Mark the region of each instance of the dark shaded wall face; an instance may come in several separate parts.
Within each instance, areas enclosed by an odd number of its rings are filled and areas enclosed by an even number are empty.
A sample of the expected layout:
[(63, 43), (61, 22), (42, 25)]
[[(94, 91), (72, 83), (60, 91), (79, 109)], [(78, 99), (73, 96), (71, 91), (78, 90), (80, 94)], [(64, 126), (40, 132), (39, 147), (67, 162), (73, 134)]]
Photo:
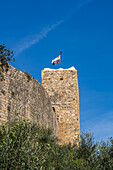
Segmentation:
[(9, 119), (10, 120), (13, 115), (14, 112), (16, 111), (20, 113), (21, 115), (22, 116), (27, 118), (31, 120), (39, 118), (38, 119), (39, 123), (47, 127), (51, 127), (52, 128), (55, 135), (57, 136), (58, 134), (58, 126), (55, 113), (54, 112), (52, 108), (52, 106), (50, 102), (49, 96), (46, 91), (40, 84), (38, 81), (33, 78), (31, 78), (27, 75), (11, 66), (10, 67), (8, 72), (4, 74), (5, 79), (4, 81), (0, 81), (0, 122), (5, 121)]

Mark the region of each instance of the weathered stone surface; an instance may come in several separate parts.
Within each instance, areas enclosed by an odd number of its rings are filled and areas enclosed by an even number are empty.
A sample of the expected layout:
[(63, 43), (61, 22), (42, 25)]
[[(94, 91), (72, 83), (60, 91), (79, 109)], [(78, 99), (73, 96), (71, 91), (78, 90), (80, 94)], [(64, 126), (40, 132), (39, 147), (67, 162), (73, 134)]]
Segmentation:
[(37, 114), (38, 115), (39, 123), (44, 125), (47, 127), (51, 127), (53, 130), (55, 135), (57, 136), (58, 134), (58, 124), (57, 122), (55, 113), (53, 111), (50, 101), (49, 97), (46, 91), (38, 81), (32, 78), (29, 81), (25, 73), (22, 72), (18, 70), (11, 66), (10, 67), (8, 72), (4, 74), (5, 78), (5, 80), (4, 81), (0, 81), (0, 122), (5, 121), (11, 118), (11, 117), (15, 111), (20, 112), (21, 115), (31, 120), (36, 119)]
[(72, 67), (68, 69), (57, 69), (59, 70), (51, 69), (47, 69), (47, 68), (42, 71), (42, 83), (43, 87), (47, 90), (48, 94), (49, 94), (52, 105), (56, 114), (59, 126), (59, 144), (67, 144), (71, 141), (72, 145), (75, 140), (78, 144), (80, 141), (80, 127), (79, 108), (79, 92), (78, 88), (77, 69), (76, 71), (74, 67)]

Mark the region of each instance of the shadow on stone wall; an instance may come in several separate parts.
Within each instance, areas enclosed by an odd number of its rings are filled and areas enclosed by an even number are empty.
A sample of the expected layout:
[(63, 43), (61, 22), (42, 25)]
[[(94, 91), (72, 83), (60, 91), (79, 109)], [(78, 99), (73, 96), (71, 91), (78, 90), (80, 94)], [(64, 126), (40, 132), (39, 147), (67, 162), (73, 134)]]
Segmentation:
[(48, 94), (42, 85), (35, 79), (31, 77), (31, 79), (24, 73), (18, 70), (10, 65), (9, 70), (7, 73), (4, 73), (5, 80), (1, 81), (0, 82), (0, 122), (5, 121), (9, 119), (10, 120), (12, 115), (14, 114), (10, 114), (15, 112), (15, 110), (21, 114), (22, 116), (27, 118), (31, 120), (36, 119), (37, 115), (38, 116), (39, 122), (40, 124), (46, 126), (48, 129), (48, 127), (52, 128), (55, 135), (56, 136), (58, 136), (58, 124), (57, 122), (55, 113), (52, 108), (50, 100)]

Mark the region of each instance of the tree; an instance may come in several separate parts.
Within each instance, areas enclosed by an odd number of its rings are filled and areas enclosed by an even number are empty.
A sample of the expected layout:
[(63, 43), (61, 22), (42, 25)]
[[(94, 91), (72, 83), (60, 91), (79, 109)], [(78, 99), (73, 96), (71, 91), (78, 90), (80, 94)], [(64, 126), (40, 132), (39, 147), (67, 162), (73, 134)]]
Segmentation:
[(49, 157), (49, 152), (51, 152), (51, 146), (54, 145), (55, 141), (50, 129), (46, 129), (41, 127), (35, 122), (31, 122), (25, 119), (20, 118), (19, 119), (17, 115), (14, 119), (9, 122), (6, 123), (1, 126), (0, 127), (0, 169), (42, 169), (40, 168), (45, 169), (45, 167), (48, 166), (48, 162), (46, 166), (46, 163)]
[(77, 153), (77, 157), (84, 162), (85, 160), (86, 162), (85, 161), (85, 165), (87, 161), (87, 165), (93, 168), (96, 166), (97, 156), (97, 149), (98, 145), (95, 141), (92, 133), (84, 132), (82, 132), (81, 137), (80, 147), (78, 149)]
[(16, 60), (12, 57), (14, 56), (13, 51), (10, 50), (6, 48), (7, 47), (3, 44), (4, 45), (0, 45), (0, 80), (3, 80), (4, 78), (4, 77), (3, 73), (8, 71), (9, 68), (8, 61), (13, 61), (11, 60), (15, 61)]
[(106, 142), (102, 141), (101, 142), (98, 148), (98, 153), (97, 157), (98, 163), (98, 167), (99, 169), (112, 170), (113, 168), (113, 139), (111, 138), (110, 137), (109, 141)]
[(100, 145), (97, 145), (92, 134), (83, 132), (81, 136), (81, 142), (79, 147), (75, 145), (72, 146), (71, 144), (59, 146), (50, 129), (46, 129), (42, 127), (35, 122), (31, 122), (21, 117), (15, 112), (15, 116), (13, 115), (11, 120), (5, 123), (0, 126), (0, 169), (25, 169), (54, 170), (65, 170), (69, 169), (76, 170), (102, 170), (100, 169), (109, 170), (113, 170), (113, 142), (112, 137), (109, 142), (106, 143), (101, 141)]

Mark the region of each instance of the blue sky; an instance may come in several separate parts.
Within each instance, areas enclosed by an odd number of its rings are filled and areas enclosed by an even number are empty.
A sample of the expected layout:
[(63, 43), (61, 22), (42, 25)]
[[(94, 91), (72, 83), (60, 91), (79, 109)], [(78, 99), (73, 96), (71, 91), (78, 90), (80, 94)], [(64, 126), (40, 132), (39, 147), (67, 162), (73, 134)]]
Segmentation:
[(62, 51), (63, 59), (63, 68), (68, 68), (74, 65), (78, 72), (79, 87), (80, 95), (80, 108), (81, 130), (87, 130), (91, 129), (97, 141), (103, 140), (107, 140), (107, 138), (113, 136), (113, 0), (40, 0), (7, 0), (0, 2), (0, 14), (1, 18), (0, 31), (0, 44), (6, 44), (6, 46), (14, 51), (16, 62), (11, 64), (18, 69), (21, 70), (25, 69), (26, 72), (31, 73), (41, 84), (41, 71), (45, 68), (53, 68), (57, 69), (61, 65), (51, 66), (51, 60), (58, 56), (60, 51)]

